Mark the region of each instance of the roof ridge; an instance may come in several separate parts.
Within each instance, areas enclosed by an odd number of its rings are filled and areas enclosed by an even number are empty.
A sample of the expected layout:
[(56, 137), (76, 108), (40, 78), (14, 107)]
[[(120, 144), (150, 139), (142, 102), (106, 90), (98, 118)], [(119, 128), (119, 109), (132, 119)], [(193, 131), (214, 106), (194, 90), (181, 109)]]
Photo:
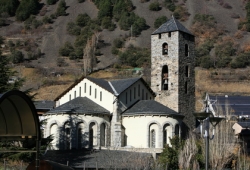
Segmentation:
[(115, 94), (117, 97), (119, 94), (119, 92), (118, 94), (116, 90), (110, 81), (108, 81), (108, 82)]

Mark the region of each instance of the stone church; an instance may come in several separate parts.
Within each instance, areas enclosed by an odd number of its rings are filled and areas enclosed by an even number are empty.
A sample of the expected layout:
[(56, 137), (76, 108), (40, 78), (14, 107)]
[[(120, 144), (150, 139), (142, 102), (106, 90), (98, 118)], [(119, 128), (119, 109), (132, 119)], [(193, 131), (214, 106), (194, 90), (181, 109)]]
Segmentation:
[(181, 135), (185, 126), (191, 128), (194, 126), (194, 118), (192, 114), (194, 110), (194, 38), (193, 34), (174, 18), (172, 18), (152, 33), (151, 38), (151, 88), (141, 77), (116, 80), (107, 80), (88, 77), (83, 77), (66, 90), (55, 99), (56, 107), (43, 115), (47, 122), (44, 132), (45, 137), (53, 134), (54, 138), (52, 142), (51, 149), (58, 150), (62, 150), (82, 148), (108, 148), (127, 149), (131, 148), (142, 149), (149, 152), (160, 152), (165, 144), (170, 144), (169, 138), (171, 138), (175, 135)]

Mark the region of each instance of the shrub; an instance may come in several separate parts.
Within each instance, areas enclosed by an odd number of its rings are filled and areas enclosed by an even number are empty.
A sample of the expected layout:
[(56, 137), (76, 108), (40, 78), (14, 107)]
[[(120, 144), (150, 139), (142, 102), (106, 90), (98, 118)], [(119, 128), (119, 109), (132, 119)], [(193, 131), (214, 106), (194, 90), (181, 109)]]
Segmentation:
[(64, 58), (57, 58), (57, 66), (59, 67), (68, 66), (68, 64), (66, 63)]
[(154, 11), (159, 11), (161, 9), (160, 6), (159, 2), (152, 2), (149, 6), (149, 10)]
[(46, 16), (44, 16), (42, 20), (44, 24), (53, 23), (52, 19), (50, 17)]
[(232, 60), (231, 65), (232, 68), (245, 68), (245, 67), (250, 65), (250, 54), (249, 52), (247, 53), (243, 53), (241, 54), (237, 57)]
[(82, 3), (86, 0), (78, 0), (79, 3)]
[(112, 9), (113, 11), (112, 6), (112, 4), (110, 0), (104, 0), (106, 1), (101, 1), (99, 6), (97, 7), (99, 7), (98, 18), (101, 19), (105, 17), (112, 17)]
[(120, 38), (116, 38), (113, 42), (113, 46), (116, 48), (122, 48), (124, 44), (124, 40)]
[(214, 28), (216, 23), (215, 19), (212, 15), (202, 14), (196, 14), (194, 17), (194, 23), (197, 22), (198, 22), (205, 26), (209, 28)]
[(46, 2), (48, 5), (52, 5), (56, 3), (58, 0), (46, 0)]
[(15, 45), (12, 40), (9, 40), (8, 43), (8, 47), (10, 48), (15, 46)]
[(129, 66), (136, 67), (142, 67), (145, 63), (147, 66), (150, 62), (150, 53), (149, 49), (139, 48), (133, 46), (129, 46), (125, 52), (119, 54), (119, 56), (121, 63)]
[(19, 0), (1, 0), (0, 3), (0, 12), (1, 14), (6, 13), (11, 16), (14, 16), (19, 5), (20, 4)]
[(173, 0), (165, 0), (164, 5), (165, 3), (166, 8), (173, 12), (174, 11), (176, 7)]
[(62, 56), (70, 56), (68, 55), (74, 51), (74, 49), (70, 42), (67, 41), (64, 45), (64, 46), (59, 49), (59, 54)]
[(81, 28), (78, 26), (73, 22), (69, 22), (67, 25), (67, 32), (72, 35), (76, 35), (74, 36), (80, 35), (81, 31)]
[(91, 19), (86, 13), (84, 14), (79, 14), (76, 19), (76, 23), (78, 26), (83, 27), (87, 25), (88, 25), (91, 20)]
[(13, 63), (15, 64), (20, 63), (24, 61), (24, 56), (22, 52), (17, 50), (14, 50), (12, 51), (10, 56)]
[(56, 15), (59, 16), (65, 16), (66, 14), (66, 4), (65, 0), (60, 0), (60, 1), (57, 8)]
[(24, 0), (26, 1), (21, 1), (19, 6), (18, 7), (16, 11), (16, 19), (19, 21), (23, 21), (30, 17), (31, 14), (37, 14), (39, 8), (39, 4), (37, 0)]
[(200, 66), (207, 69), (213, 67), (213, 64), (209, 56), (205, 56), (201, 58), (200, 61)]
[(158, 17), (155, 21), (154, 24), (154, 28), (158, 28), (167, 21), (167, 17), (165, 16), (160, 16), (162, 17)]
[(102, 24), (101, 24), (104, 29), (108, 29), (112, 24), (112, 21), (110, 17), (104, 17), (102, 20)]

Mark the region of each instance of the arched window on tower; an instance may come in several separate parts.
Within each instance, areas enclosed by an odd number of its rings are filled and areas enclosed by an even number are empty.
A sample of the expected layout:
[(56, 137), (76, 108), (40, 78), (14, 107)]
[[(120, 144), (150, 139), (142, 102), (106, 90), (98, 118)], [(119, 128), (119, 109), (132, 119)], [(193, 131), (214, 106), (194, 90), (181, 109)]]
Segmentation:
[(162, 69), (162, 84), (161, 82), (162, 86), (162, 90), (168, 90), (169, 78), (168, 70), (168, 66), (166, 65), (164, 65)]
[(185, 44), (185, 56), (189, 56), (189, 49), (188, 44)]
[(168, 55), (168, 44), (167, 43), (163, 43), (162, 48), (162, 54), (164, 55)]

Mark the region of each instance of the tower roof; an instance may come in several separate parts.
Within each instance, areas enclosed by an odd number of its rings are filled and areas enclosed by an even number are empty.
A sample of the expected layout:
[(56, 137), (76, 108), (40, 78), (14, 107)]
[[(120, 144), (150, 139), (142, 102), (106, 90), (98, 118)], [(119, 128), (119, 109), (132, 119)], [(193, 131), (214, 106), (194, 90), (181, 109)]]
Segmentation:
[(191, 35), (194, 35), (186, 28), (177, 20), (173, 17), (165, 23), (163, 24), (157, 29), (152, 33), (152, 35), (157, 34), (171, 32), (175, 31), (179, 31), (187, 33)]

